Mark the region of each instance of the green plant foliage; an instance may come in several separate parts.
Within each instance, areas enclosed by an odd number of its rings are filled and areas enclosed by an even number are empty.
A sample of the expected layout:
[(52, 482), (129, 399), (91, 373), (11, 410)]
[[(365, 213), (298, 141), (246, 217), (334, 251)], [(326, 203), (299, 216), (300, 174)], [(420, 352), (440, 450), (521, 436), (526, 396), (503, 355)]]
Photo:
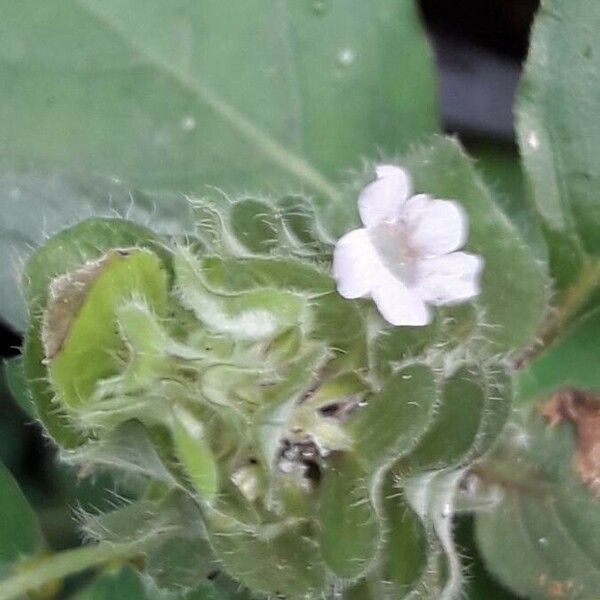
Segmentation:
[[(402, 162), (410, 171), (413, 176), (416, 190), (439, 197), (459, 200), (468, 213), (470, 230), (467, 249), (482, 255), (486, 262), (483, 278), (483, 291), (476, 304), (481, 311), (479, 327), (485, 329), (483, 336), (488, 341), (497, 345), (500, 351), (523, 346), (532, 340), (545, 316), (549, 282), (545, 270), (534, 258), (531, 251), (517, 230), (502, 213), (468, 157), (464, 154), (457, 143), (444, 138), (439, 138), (433, 144), (406, 157)], [(520, 307), (518, 311), (512, 310), (516, 306)]]
[(360, 449), (358, 458), (371, 468), (384, 464), (411, 450), (414, 446), (415, 442), (424, 432), (432, 420), (436, 403), (436, 392), (435, 379), (431, 369), (423, 365), (412, 365), (399, 371), (389, 378), (384, 388), (355, 416), (350, 425), (350, 431), (356, 447)]
[(577, 389), (600, 389), (600, 373), (598, 367), (600, 356), (598, 349), (598, 341), (600, 334), (600, 309), (596, 309), (573, 323), (563, 334), (554, 346), (544, 353), (519, 375), (517, 391), (517, 402), (526, 403), (548, 395), (552, 392), (565, 387), (569, 387)]
[(370, 488), (367, 474), (353, 458), (345, 457), (335, 457), (331, 462), (329, 469), (323, 478), (319, 510), (318, 514), (322, 527), (319, 538), (319, 543), (325, 564), (341, 579), (354, 579), (368, 570), (369, 565), (376, 553), (379, 536), (378, 526), (370, 497)]
[(599, 318), (596, 311), (577, 321), (551, 349), (532, 363), (519, 379), (518, 411), (513, 418), (498, 448), (476, 469), (483, 484), (499, 499), (496, 505), (477, 516), (477, 534), (479, 546), (490, 570), (504, 583), (517, 593), (541, 600), (553, 598), (558, 594), (567, 599), (593, 598), (600, 585), (600, 572), (595, 566), (599, 556), (600, 515), (592, 452), (598, 432), (596, 419), (599, 408), (597, 367), (600, 357), (597, 340)]
[(41, 552), (44, 546), (42, 534), (36, 515), (6, 467), (0, 462), (0, 513), (2, 517), (0, 521), (0, 572), (4, 573), (8, 570), (20, 559)]
[(174, 491), (168, 494), (153, 498), (149, 497), (129, 503), (104, 513), (80, 513), (80, 519), (83, 530), (88, 538), (96, 540), (104, 540), (114, 543), (129, 543), (147, 539), (145, 550), (145, 573), (150, 576), (149, 581), (164, 591), (177, 592), (194, 589), (218, 571), (219, 567), (207, 542), (205, 529), (196, 507), (190, 498), (179, 491)]
[(115, 572), (107, 572), (100, 575), (90, 584), (82, 590), (73, 595), (71, 600), (112, 600), (116, 598), (125, 598), (128, 600), (159, 600), (159, 596), (147, 592), (137, 573), (132, 568), (124, 568)]
[(548, 250), (537, 215), (528, 195), (523, 165), (520, 159), (518, 147), (510, 143), (481, 139), (468, 140), (464, 142), (469, 153), (474, 159), (476, 166), (490, 187), (496, 201), (500, 207), (510, 220), (518, 228), (536, 256), (546, 263), (548, 259)]
[(387, 546), (387, 561), (383, 568), (386, 576), (397, 594), (405, 594), (422, 578), (426, 571), (428, 558), (427, 535), (423, 524), (399, 489), (394, 487), (392, 478), (388, 476), (383, 491), (383, 502), (386, 518), (386, 526), (388, 530), (386, 542)]
[(5, 91), (0, 116), (0, 137), (10, 141), (0, 157), (3, 168), (24, 163), (88, 171), (119, 177), (141, 187), (188, 191), (209, 184), (261, 189), (273, 182), (287, 186), (291, 176), (324, 192), (324, 177), (338, 178), (343, 169), (359, 166), (360, 158), (384, 148), (391, 152), (420, 135), (437, 130), (434, 71), (412, 1), (377, 0), (368, 5), (357, 0), (343, 5), (331, 2), (251, 0), (235, 6), (215, 0), (179, 0), (176, 5), (132, 0), (108, 2), (62, 0), (52, 6), (41, 7), (32, 0), (17, 4), (4, 1), (0, 80)]
[(0, 318), (18, 332), (24, 331), (28, 318), (27, 311), (19, 286), (25, 260), (36, 247), (61, 230), (91, 216), (110, 218), (125, 217), (142, 225), (152, 224), (153, 229), (159, 233), (172, 235), (187, 232), (191, 220), (192, 208), (188, 200), (178, 193), (170, 192), (147, 194), (133, 189), (126, 184), (105, 177), (32, 169), (0, 173), (0, 210), (2, 214), (0, 225), (0, 253), (5, 258), (0, 265)]
[[(64, 0), (41, 9), (34, 0), (15, 5), (7, 0), (3, 5), (0, 86), (5, 91), (0, 112), (0, 137), (9, 141), (0, 152), (0, 206), (3, 216), (0, 250), (11, 259), (0, 266), (0, 317), (21, 332), (27, 319), (17, 285), (20, 266), (30, 249), (69, 224), (91, 216), (113, 216), (114, 212), (166, 233), (186, 233), (190, 208), (181, 192), (204, 193), (208, 184), (230, 190), (305, 187), (329, 199), (339, 194), (332, 182), (349, 168), (358, 168), (365, 153), (394, 152), (415, 138), (438, 130), (435, 76), (430, 53), (412, 0), (380, 0), (368, 6), (356, 0), (349, 7), (322, 0), (286, 1), (274, 6), (267, 0), (253, 0), (235, 9), (215, 0), (186, 0), (167, 6), (158, 2), (76, 2)], [(303, 228), (303, 216), (294, 209), (290, 229)], [(130, 186), (166, 192), (147, 194), (131, 190)], [(251, 55), (240, 56), (240, 48), (253, 48)]]
[(456, 533), (457, 542), (461, 552), (466, 558), (467, 580), (465, 588), (465, 597), (471, 600), (517, 600), (517, 596), (510, 591), (489, 574), (478, 551), (475, 538), (474, 517), (470, 515), (462, 515), (457, 518)]
[(27, 380), (25, 374), (23, 360), (22, 356), (17, 356), (4, 361), (4, 378), (11, 394), (13, 399), (28, 417), (36, 419), (35, 408), (29, 393)]
[(487, 370), (472, 364), (466, 364), (449, 377), (441, 392), (441, 401), (436, 407), (436, 414), (426, 433), (410, 456), (400, 463), (402, 470), (408, 473), (421, 470), (436, 469), (452, 466), (456, 467), (468, 464), (488, 449), (504, 426), (509, 413), (511, 383), (507, 374), (499, 364)]
[[(28, 415), (38, 417), (63, 460), (86, 474), (115, 477), (115, 501), (96, 510), (78, 509), (78, 521), (91, 546), (47, 558), (35, 517), (5, 468), (0, 466), (0, 588), (16, 600), (24, 589), (88, 567), (99, 569), (74, 600), (236, 600), (445, 600), (505, 593), (483, 574), (476, 556), (474, 580), (467, 578), (452, 519), (461, 501), (488, 501), (476, 520), (478, 548), (494, 576), (516, 593), (535, 599), (591, 600), (600, 588), (596, 427), (600, 431), (596, 342), (600, 319), (591, 299), (600, 280), (596, 162), (594, 108), (600, 98), (595, 60), (600, 12), (590, 0), (546, 0), (538, 19), (518, 105), (519, 139), (534, 202), (524, 208), (522, 173), (513, 156), (478, 147), (486, 179), (456, 141), (437, 135), (435, 82), (429, 53), (412, 0), (246, 0), (234, 4), (216, 0), (61, 0), (51, 3), (0, 0), (0, 138), (0, 208), (7, 217), (0, 226), (0, 249), (12, 258), (0, 265), (0, 318), (26, 333), (23, 357), (6, 363), (6, 382)], [(409, 170), (415, 193), (459, 202), (469, 218), (465, 250), (484, 260), (480, 295), (458, 306), (432, 307), (433, 320), (425, 327), (392, 327), (368, 298), (349, 300), (339, 294), (331, 271), (335, 242), (360, 224), (355, 197), (372, 177), (377, 154)], [(538, 337), (555, 343), (528, 366)], [(549, 310), (552, 286), (555, 277), (557, 309)], [(519, 402), (511, 414), (514, 378)], [(518, 213), (511, 223), (501, 208)]]
[(501, 447), (480, 469), (483, 478), (502, 498), (494, 508), (477, 516), (477, 535), (479, 547), (491, 572), (518, 594), (538, 600), (550, 599), (557, 596), (569, 599), (592, 599), (600, 587), (600, 572), (596, 566), (599, 556), (600, 520), (598, 516), (598, 496), (584, 484), (576, 468), (577, 441), (572, 425), (565, 423), (550, 428), (549, 421), (533, 411), (519, 428), (514, 424)]
[[(514, 277), (493, 273), (484, 278), (481, 304), (439, 310), (433, 324), (418, 332), (386, 325), (368, 300), (348, 301), (339, 296), (330, 273), (331, 241), (309, 199), (246, 199), (216, 202), (210, 195), (194, 202), (193, 238), (159, 237), (127, 221), (89, 220), (60, 234), (32, 255), (27, 265), (27, 295), (35, 318), (26, 343), (26, 367), (45, 385), (28, 384), (41, 418), (63, 447), (63, 456), (74, 464), (105, 469), (134, 479), (145, 493), (137, 501), (112, 512), (84, 517), (85, 530), (91, 538), (145, 545), (145, 571), (159, 588), (192, 589), (213, 570), (221, 571), (254, 593), (307, 599), (339, 594), (389, 599), (415, 592), (424, 598), (455, 597), (463, 587), (461, 562), (453, 543), (449, 518), (461, 469), (487, 450), (504, 424), (510, 403), (511, 383), (505, 354), (525, 342), (526, 331), (501, 332), (509, 322), (492, 291), (502, 287), (502, 301), (522, 303), (523, 315), (534, 321), (546, 298), (545, 276), (490, 198), (456, 144), (438, 139), (407, 157), (418, 187), (429, 176), (436, 195), (463, 200), (471, 219), (472, 248), (493, 265), (498, 253), (514, 266)], [(446, 166), (437, 177), (428, 166), (434, 161)], [(502, 235), (509, 239), (505, 245), (489, 238)]]
[[(166, 300), (166, 275), (164, 267), (156, 255), (148, 251), (132, 249), (121, 249), (107, 253), (100, 261), (88, 262), (78, 270), (53, 280), (50, 290), (51, 297), (44, 315), (41, 334), (45, 355), (51, 362), (48, 370), (52, 387), (70, 410), (93, 400), (92, 396), (97, 382), (119, 373), (121, 365), (119, 357), (129, 339), (119, 332), (117, 310), (127, 300), (141, 296), (150, 308), (159, 314), (164, 313)], [(84, 302), (77, 296), (82, 293), (86, 296)], [(81, 364), (87, 364), (83, 370)]]
[(206, 440), (206, 435), (201, 424), (189, 415), (181, 414), (176, 417), (176, 423), (173, 434), (173, 439), (177, 455), (190, 479), (199, 494), (209, 500), (213, 500), (218, 488), (218, 470), (211, 450)]
[(517, 106), (519, 141), (531, 190), (533, 203), (548, 243), (551, 269), (558, 292), (555, 320), (541, 335), (542, 349), (540, 356), (525, 354), (524, 367), (517, 380), (517, 408), (498, 447), (473, 472), (485, 490), (496, 502), (477, 517), (477, 542), (487, 565), (499, 580), (519, 595), (542, 600), (553, 598), (588, 599), (596, 597), (600, 584), (598, 535), (600, 523), (598, 507), (597, 469), (593, 454), (598, 440), (598, 332), (597, 288), (600, 281), (597, 188), (600, 165), (594, 146), (600, 138), (593, 107), (599, 96), (597, 72), (598, 40), (593, 31), (600, 18), (599, 5), (585, 1), (546, 0), (542, 5), (534, 27), (530, 52)]
[(130, 247), (138, 243), (151, 243), (155, 235), (145, 228), (109, 219), (99, 219), (84, 222), (57, 235), (32, 256), (27, 264), (25, 279), (25, 295), (28, 301), (31, 318), (24, 353), (24, 370), (29, 382), (30, 392), (36, 405), (37, 413), (51, 436), (64, 447), (76, 446), (80, 440), (79, 436), (69, 424), (62, 413), (63, 409), (54, 403), (54, 394), (47, 384), (47, 373), (42, 364), (44, 353), (42, 338), (42, 310), (47, 301), (49, 283), (55, 278), (69, 271), (101, 256), (103, 249)]
[[(600, 6), (592, 1), (548, 0), (542, 5), (533, 30), (530, 52), (517, 103), (518, 136), (525, 167), (532, 190), (532, 199), (548, 241), (553, 274), (560, 289), (567, 288), (581, 279), (589, 277), (589, 262), (596, 264), (600, 249), (600, 243), (597, 233), (600, 220), (600, 210), (597, 200), (597, 190), (600, 173), (600, 157), (594, 149), (600, 138), (595, 109), (600, 93), (597, 74), (600, 43), (595, 33), (600, 17)], [(597, 266), (594, 279), (598, 279)]]

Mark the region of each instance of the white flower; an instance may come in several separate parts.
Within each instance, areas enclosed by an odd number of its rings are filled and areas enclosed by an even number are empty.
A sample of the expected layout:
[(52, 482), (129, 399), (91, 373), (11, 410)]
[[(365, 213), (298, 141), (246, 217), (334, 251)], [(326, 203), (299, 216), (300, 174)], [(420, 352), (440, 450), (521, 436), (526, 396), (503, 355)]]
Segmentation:
[(426, 195), (411, 195), (412, 186), (409, 174), (401, 168), (390, 165), (382, 165), (376, 168), (377, 179), (365, 187), (358, 200), (359, 213), (365, 228), (350, 231), (338, 240), (333, 255), (333, 275), (337, 282), (339, 293), (346, 298), (372, 297), (384, 319), (394, 325), (421, 326), (431, 322), (432, 316), (429, 306), (451, 305), (471, 299), (479, 294), (483, 260), (481, 256), (455, 251), (463, 247), (467, 239), (468, 221), (466, 213), (457, 202), (432, 198)]

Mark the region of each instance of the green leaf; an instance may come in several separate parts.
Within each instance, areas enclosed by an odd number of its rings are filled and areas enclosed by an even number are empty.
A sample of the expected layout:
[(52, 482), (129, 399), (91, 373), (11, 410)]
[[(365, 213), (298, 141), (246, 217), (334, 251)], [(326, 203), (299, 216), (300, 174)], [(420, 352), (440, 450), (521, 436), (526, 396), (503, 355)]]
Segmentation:
[(461, 552), (466, 557), (467, 578), (464, 596), (470, 600), (518, 600), (518, 597), (511, 593), (491, 576), (486, 570), (475, 544), (474, 519), (471, 515), (458, 517), (456, 525), (456, 536)]
[(453, 509), (453, 499), (460, 472), (428, 474), (424, 477), (403, 482), (388, 476), (383, 483), (382, 508), (388, 527), (386, 545), (383, 549), (382, 562), (365, 580), (344, 591), (343, 600), (395, 600), (399, 598), (422, 598), (426, 600), (455, 599), (462, 596), (464, 584), (463, 570), (457, 550), (452, 541), (452, 520), (449, 516)]
[(48, 432), (60, 446), (71, 447), (78, 445), (81, 441), (79, 435), (69, 426), (61, 409), (54, 400), (54, 394), (47, 384), (47, 369), (44, 363), (45, 353), (42, 342), (42, 312), (46, 305), (49, 284), (52, 279), (67, 272), (75, 270), (87, 261), (97, 259), (109, 248), (129, 248), (135, 246), (144, 246), (152, 248), (168, 262), (168, 256), (158, 244), (158, 239), (152, 231), (124, 220), (110, 219), (89, 219), (56, 235), (33, 254), (28, 261), (26, 267), (25, 293), (32, 318), (26, 338), (24, 353), (24, 362), (25, 372), (38, 414)]
[(301, 319), (306, 303), (302, 297), (284, 290), (263, 288), (250, 290), (233, 294), (218, 293), (210, 289), (204, 277), (202, 263), (189, 251), (182, 248), (175, 255), (175, 267), (177, 288), (180, 300), (184, 307), (194, 312), (195, 316), (212, 331), (248, 340), (268, 339), (283, 332), (296, 325)]
[(198, 591), (195, 591), (185, 596), (185, 600), (257, 600), (258, 597), (254, 595), (247, 589), (242, 586), (237, 582), (220, 571), (215, 577), (211, 578), (209, 590), (207, 585), (201, 586)]
[(573, 425), (561, 423), (553, 427), (535, 411), (522, 423), (514, 422), (499, 449), (476, 470), (482, 481), (492, 487), (500, 501), (477, 516), (477, 542), (490, 571), (518, 595), (543, 600), (559, 597), (568, 600), (581, 600), (596, 597), (600, 584), (600, 508), (598, 495), (586, 486), (578, 469), (578, 444)]
[(177, 455), (183, 467), (191, 482), (203, 500), (210, 502), (218, 491), (219, 486), (217, 465), (204, 431), (202, 424), (187, 412), (180, 411), (175, 418), (175, 424), (173, 432), (173, 439)]
[(4, 567), (6, 563), (12, 563), (23, 557), (34, 555), (42, 549), (44, 544), (41, 530), (36, 515), (6, 467), (0, 462), (0, 567)]
[[(206, 539), (202, 536), (200, 531), (196, 531), (195, 537), (191, 536), (168, 539), (148, 553), (146, 570), (156, 584), (162, 589), (176, 591), (194, 588), (205, 581), (218, 570), (219, 564), (215, 559)], [(207, 600), (211, 599), (217, 595), (207, 585), (200, 588), (195, 598), (201, 598), (200, 591), (205, 594)]]
[(142, 476), (166, 484), (171, 487), (178, 487), (178, 482), (166, 466), (170, 466), (172, 461), (170, 444), (160, 430), (149, 432), (138, 420), (130, 420), (115, 427), (108, 433), (98, 440), (90, 441), (75, 449), (71, 449), (63, 456), (68, 462), (78, 466), (93, 465), (97, 468), (112, 469), (135, 476)]
[(296, 260), (273, 257), (265, 258), (232, 258), (212, 256), (205, 257), (199, 255), (196, 260), (203, 279), (211, 290), (222, 293), (237, 293), (259, 288), (270, 288), (274, 287), (285, 288), (295, 292), (304, 293), (314, 296), (334, 291), (334, 281), (328, 273)]
[(233, 204), (231, 208), (231, 223), (234, 234), (250, 251), (257, 253), (267, 253), (278, 245), (277, 225), (278, 226), (277, 218), (269, 204), (256, 200), (246, 199)]
[(495, 349), (510, 350), (525, 346), (532, 341), (545, 315), (548, 296), (548, 280), (545, 270), (535, 258), (521, 236), (496, 205), (489, 191), (458, 144), (448, 138), (436, 138), (431, 145), (406, 156), (402, 162), (412, 174), (416, 191), (458, 201), (467, 211), (469, 218), (469, 236), (465, 250), (482, 255), (486, 262), (482, 279), (482, 291), (475, 303), (480, 310), (478, 335), (493, 343)]
[(349, 432), (354, 440), (357, 458), (366, 465), (370, 472), (391, 459), (395, 459), (413, 449), (421, 436), (430, 424), (434, 414), (437, 397), (436, 382), (432, 371), (424, 365), (412, 365), (400, 370), (388, 379), (383, 389), (378, 393), (369, 398), (366, 406), (360, 407), (349, 423)]
[(561, 388), (600, 389), (600, 346), (598, 342), (600, 338), (600, 309), (596, 309), (573, 324), (553, 346), (529, 366), (527, 370), (520, 373), (518, 378), (517, 399), (522, 404), (537, 399)]
[(548, 261), (548, 251), (537, 215), (527, 196), (524, 169), (516, 145), (487, 140), (481, 140), (471, 141), (467, 140), (465, 144), (470, 155), (474, 157), (478, 169), (484, 177), (498, 205), (519, 230), (537, 257), (546, 262)]
[(219, 571), (220, 566), (213, 553), (206, 538), (205, 528), (195, 506), (190, 503), (181, 514), (174, 528), (178, 535), (168, 535), (168, 525), (165, 530), (166, 538), (147, 553), (146, 571), (153, 581), (160, 589), (175, 592), (193, 589), (200, 585), (209, 600), (213, 595), (207, 580)]
[(116, 248), (145, 247), (154, 250), (169, 265), (169, 255), (162, 246), (162, 242), (157, 234), (147, 228), (123, 219), (94, 218), (83, 221), (55, 235), (30, 256), (26, 264), (23, 284), (25, 297), (29, 305), (30, 312), (35, 316), (35, 311), (45, 308), (47, 302), (49, 285), (52, 279), (81, 267), (85, 262), (99, 259), (106, 251)]
[(93, 582), (70, 598), (73, 600), (113, 600), (117, 598), (121, 598), (129, 600), (158, 600), (158, 595), (148, 594), (137, 572), (128, 567), (115, 572), (106, 572), (98, 576)]
[[(553, 274), (560, 288), (567, 288), (582, 279), (586, 264), (592, 256), (596, 262), (600, 252), (600, 206), (596, 199), (600, 179), (600, 126), (597, 119), (596, 107), (600, 99), (600, 82), (597, 76), (600, 42), (596, 32), (600, 22), (600, 5), (592, 0), (548, 0), (542, 4), (533, 31), (530, 51), (517, 103), (517, 132), (526, 170), (532, 190), (532, 199), (547, 237)], [(597, 268), (594, 278), (596, 286), (600, 281), (600, 273)]]
[(322, 555), (327, 567), (340, 579), (355, 579), (363, 573), (375, 558), (380, 533), (375, 511), (370, 498), (370, 488), (368, 478), (354, 458), (349, 455), (341, 455), (332, 458), (320, 484), (320, 497), (319, 516), (321, 527), (318, 538)]
[(291, 525), (280, 523), (267, 524), (254, 530), (216, 514), (209, 515), (207, 524), (212, 548), (228, 573), (258, 594), (273, 595), (279, 594), (295, 598), (309, 598), (323, 594), (327, 587), (325, 568), (309, 527), (303, 524)]
[(453, 521), (451, 517), (455, 511), (456, 490), (464, 474), (461, 470), (433, 471), (401, 481), (403, 494), (408, 504), (422, 522), (428, 541), (427, 564), (422, 576), (415, 587), (420, 597), (431, 600), (460, 598), (464, 584), (464, 570), (459, 553), (454, 540)]
[(0, 87), (3, 91), (0, 115), (0, 138), (9, 141), (0, 152), (0, 165), (38, 164), (103, 173), (146, 187), (188, 191), (209, 184), (242, 188), (298, 182), (326, 195), (335, 193), (325, 178), (338, 176), (342, 169), (360, 166), (360, 157), (383, 149), (393, 152), (421, 133), (437, 130), (434, 69), (412, 0), (376, 0), (367, 4), (360, 0), (342, 4), (334, 2), (250, 0), (234, 5), (216, 0), (180, 0), (175, 4), (141, 0), (64, 0), (42, 7), (34, 0), (16, 3), (4, 0), (1, 6)]
[(480, 365), (468, 364), (459, 369), (444, 382), (434, 421), (413, 452), (395, 468), (404, 474), (414, 472), (460, 466), (468, 464), (485, 452), (494, 441), (504, 425), (509, 414), (511, 402), (511, 381), (501, 364), (487, 364), (483, 369)]
[(191, 592), (183, 596), (183, 600), (252, 600), (250, 595), (244, 595), (244, 591), (240, 589), (239, 585), (233, 586), (231, 592), (227, 595), (215, 586), (211, 583), (203, 584)]
[(387, 531), (385, 554), (386, 560), (384, 566), (385, 580), (390, 582), (396, 595), (407, 593), (418, 581), (422, 576), (427, 566), (427, 535), (423, 524), (417, 515), (408, 504), (399, 489), (393, 485), (393, 478), (388, 475), (383, 488), (383, 504), (385, 512)]
[[(112, 250), (100, 259), (66, 275), (59, 289), (57, 278), (53, 282), (53, 296), (47, 305), (43, 320), (42, 335), (50, 378), (59, 401), (69, 409), (74, 409), (89, 402), (97, 382), (118, 374), (121, 367), (121, 360), (119, 356), (125, 345), (117, 324), (117, 310), (122, 303), (137, 296), (143, 297), (158, 314), (164, 313), (167, 300), (167, 277), (162, 261), (150, 251), (140, 249)], [(85, 294), (77, 307), (69, 305), (76, 301), (75, 294)]]
[(13, 399), (26, 415), (32, 419), (36, 419), (37, 417), (34, 404), (30, 395), (27, 381), (25, 375), (23, 357), (19, 356), (5, 360), (3, 364), (5, 379)]
[(26, 258), (52, 235), (77, 222), (92, 217), (115, 217), (120, 215), (141, 225), (149, 225), (159, 234), (181, 234), (190, 231), (192, 220), (192, 208), (188, 200), (179, 194), (169, 193), (148, 195), (141, 193), (113, 180), (92, 175), (77, 176), (59, 172), (51, 173), (44, 171), (18, 171), (0, 174), (0, 211), (2, 215), (0, 226), (0, 254), (5, 257), (0, 266), (0, 318), (18, 331), (23, 331), (27, 320), (27, 309), (19, 289)]
[(594, 482), (597, 475), (590, 450), (596, 442), (599, 380), (598, 376), (600, 320), (600, 311), (596, 310), (579, 320), (518, 378), (518, 409), (498, 447), (477, 469), (480, 478), (501, 501), (477, 517), (477, 536), (481, 551), (491, 571), (506, 585), (519, 594), (541, 599), (559, 597), (574, 599), (593, 597), (600, 585), (600, 546), (597, 541), (600, 534), (600, 502)]
[(205, 527), (196, 503), (187, 495), (174, 491), (165, 497), (158, 496), (154, 499), (142, 499), (104, 513), (82, 515), (82, 526), (88, 538), (116, 543), (144, 541), (145, 551), (144, 571), (161, 590), (179, 591), (193, 589), (219, 568), (206, 538)]

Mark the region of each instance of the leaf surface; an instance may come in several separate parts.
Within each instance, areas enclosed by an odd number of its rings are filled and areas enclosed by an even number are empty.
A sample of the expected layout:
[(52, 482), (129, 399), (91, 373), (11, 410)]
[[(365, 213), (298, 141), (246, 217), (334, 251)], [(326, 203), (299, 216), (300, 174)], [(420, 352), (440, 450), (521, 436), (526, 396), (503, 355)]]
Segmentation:
[(3, 518), (0, 518), (0, 568), (21, 558), (35, 553), (41, 549), (43, 545), (42, 533), (35, 513), (7, 468), (0, 462), (0, 514)]
[(18, 3), (4, 1), (0, 53), (0, 89), (4, 90), (0, 118), (0, 137), (8, 141), (0, 152), (0, 166), (31, 164), (90, 171), (119, 177), (143, 187), (185, 191), (208, 185), (243, 187), (302, 184), (326, 196), (336, 194), (328, 179), (340, 176), (340, 170), (359, 166), (360, 157), (384, 149), (392, 153), (417, 135), (437, 130), (433, 65), (412, 1), (376, 0), (367, 4), (359, 0), (349, 3), (282, 0), (249, 0), (235, 5), (217, 0), (127, 1), (63, 0), (41, 7), (33, 0)]
[[(553, 274), (560, 288), (565, 289), (588, 277), (586, 265), (591, 261), (597, 265), (600, 254), (600, 205), (597, 200), (597, 192), (600, 181), (600, 129), (596, 108), (600, 100), (600, 41), (596, 33), (600, 24), (600, 5), (592, 0), (548, 0), (542, 4), (533, 29), (530, 51), (517, 103), (517, 129), (520, 147), (532, 192), (531, 196), (548, 242)], [(600, 280), (600, 270), (597, 266), (594, 274), (595, 286)]]

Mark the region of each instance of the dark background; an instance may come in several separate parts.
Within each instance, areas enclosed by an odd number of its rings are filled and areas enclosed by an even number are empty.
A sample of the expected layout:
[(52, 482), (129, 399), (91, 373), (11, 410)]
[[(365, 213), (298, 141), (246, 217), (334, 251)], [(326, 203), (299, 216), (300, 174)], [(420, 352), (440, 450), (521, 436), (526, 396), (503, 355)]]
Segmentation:
[(524, 58), (527, 50), (528, 34), (531, 22), (539, 3), (538, 0), (421, 0), (420, 2), (424, 19), (429, 30), (436, 36), (454, 36), (485, 49), (492, 51), (519, 62)]

